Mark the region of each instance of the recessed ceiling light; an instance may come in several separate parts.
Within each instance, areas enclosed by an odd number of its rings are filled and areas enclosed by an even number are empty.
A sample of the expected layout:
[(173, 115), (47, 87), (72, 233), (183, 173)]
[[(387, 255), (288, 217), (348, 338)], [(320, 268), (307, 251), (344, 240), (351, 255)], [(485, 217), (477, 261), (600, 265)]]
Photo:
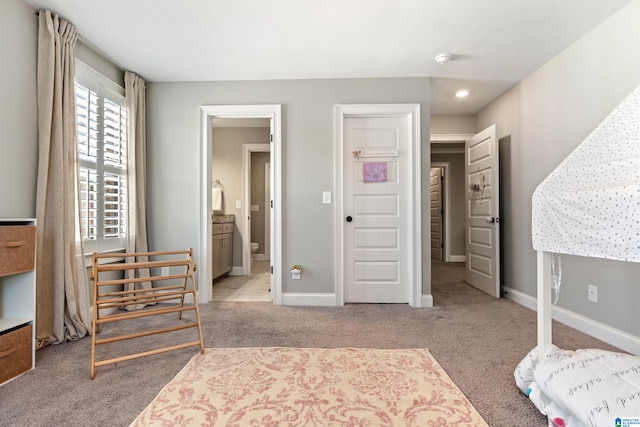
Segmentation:
[(464, 89), (457, 91), (455, 94), (456, 97), (461, 98), (467, 97), (469, 95), (469, 91), (465, 89)]

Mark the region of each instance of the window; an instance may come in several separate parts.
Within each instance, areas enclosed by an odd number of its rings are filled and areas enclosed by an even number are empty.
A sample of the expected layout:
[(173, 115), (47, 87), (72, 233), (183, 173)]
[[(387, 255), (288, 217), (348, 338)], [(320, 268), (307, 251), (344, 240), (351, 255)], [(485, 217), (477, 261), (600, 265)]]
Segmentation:
[(127, 137), (124, 89), (118, 86), (82, 63), (77, 61), (75, 85), (79, 179), (79, 206), (82, 236), (86, 253), (111, 251), (126, 248), (128, 227), (127, 172)]

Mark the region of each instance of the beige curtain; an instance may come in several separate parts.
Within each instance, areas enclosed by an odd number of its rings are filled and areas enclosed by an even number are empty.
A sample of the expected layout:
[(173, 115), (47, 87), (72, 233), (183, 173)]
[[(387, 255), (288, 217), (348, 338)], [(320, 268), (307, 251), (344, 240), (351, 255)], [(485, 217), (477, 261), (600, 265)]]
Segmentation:
[[(128, 175), (129, 213), (128, 252), (148, 252), (148, 246), (146, 220), (146, 112), (145, 83), (143, 79), (134, 73), (126, 71), (125, 76), (125, 93), (127, 112)], [(152, 288), (151, 282), (128, 283), (125, 290), (144, 289)], [(134, 272), (136, 277), (150, 277), (150, 269), (138, 269)], [(149, 304), (139, 304), (124, 307), (129, 310), (140, 309)], [(149, 261), (147, 256), (139, 256), (135, 261), (144, 262)], [(129, 279), (135, 276), (133, 271), (127, 271)]]
[(87, 336), (91, 329), (89, 288), (81, 245), (79, 222), (76, 212), (78, 199), (76, 193), (77, 183), (75, 97), (75, 45), (77, 38), (77, 31), (72, 25), (49, 11), (39, 11), (39, 24), (37, 72), (37, 90), (39, 153), (36, 205), (37, 233), (37, 252), (36, 273), (37, 287), (36, 328), (37, 348)]

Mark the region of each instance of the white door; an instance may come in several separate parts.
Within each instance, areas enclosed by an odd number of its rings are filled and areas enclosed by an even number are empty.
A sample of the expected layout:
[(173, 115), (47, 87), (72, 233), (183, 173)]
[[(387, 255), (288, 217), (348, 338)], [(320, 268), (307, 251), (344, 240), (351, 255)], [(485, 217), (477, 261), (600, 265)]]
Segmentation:
[(471, 285), (497, 298), (500, 298), (500, 276), (499, 221), (498, 142), (496, 136), (496, 126), (492, 126), (474, 136), (465, 142), (465, 171), (467, 188), (466, 213), (466, 282)]
[(412, 187), (410, 157), (411, 149), (411, 122), (409, 116), (397, 117), (345, 117), (343, 125), (343, 165), (344, 183), (343, 187), (344, 237), (344, 302), (375, 303), (410, 303), (412, 285), (412, 246), (413, 242), (410, 191)]
[(437, 260), (443, 261), (443, 205), (442, 188), (443, 170), (439, 167), (434, 167), (430, 169), (430, 184), (431, 216), (431, 258)]

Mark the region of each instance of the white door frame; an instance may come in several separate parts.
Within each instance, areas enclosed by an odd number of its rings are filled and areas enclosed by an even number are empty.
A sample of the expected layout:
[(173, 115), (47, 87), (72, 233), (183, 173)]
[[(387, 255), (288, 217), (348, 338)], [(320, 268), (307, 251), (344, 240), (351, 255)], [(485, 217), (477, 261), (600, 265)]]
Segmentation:
[[(244, 231), (243, 242), (243, 265), (242, 267), (243, 275), (247, 275), (251, 274), (251, 259), (252, 257), (250, 245), (251, 241), (251, 218), (252, 214), (250, 209), (251, 203), (251, 153), (256, 152), (270, 152), (270, 144), (243, 144), (242, 147), (243, 152), (242, 156), (243, 162), (243, 205), (241, 210), (242, 214), (242, 222)], [(265, 240), (265, 245), (268, 243)]]
[(212, 118), (266, 118), (271, 119), (272, 136), (272, 148), (270, 156), (270, 162), (272, 166), (271, 187), (273, 198), (273, 208), (271, 214), (271, 228), (272, 232), (271, 245), (271, 263), (273, 270), (271, 277), (271, 291), (273, 303), (277, 305), (282, 305), (282, 202), (281, 191), (282, 180), (281, 113), (281, 105), (277, 104), (269, 105), (204, 105), (200, 107), (201, 125), (200, 151), (201, 155), (199, 191), (200, 197), (200, 207), (198, 218), (200, 228), (196, 258), (198, 269), (196, 270), (198, 285), (198, 293), (199, 303), (206, 303), (212, 300), (212, 228), (211, 224), (212, 146)]
[(413, 230), (409, 234), (413, 237), (410, 243), (412, 256), (409, 261), (410, 269), (409, 276), (411, 284), (410, 300), (409, 304), (413, 307), (422, 307), (422, 263), (421, 200), (422, 196), (421, 189), (422, 165), (421, 158), (420, 117), (420, 104), (344, 104), (335, 106), (334, 110), (335, 198), (335, 219), (336, 223), (335, 248), (335, 305), (344, 305), (344, 226), (343, 189), (344, 184), (343, 165), (345, 160), (343, 156), (344, 138), (343, 131), (345, 118), (354, 117), (408, 117), (410, 121), (410, 144), (409, 163), (411, 179), (409, 193), (411, 198), (412, 208), (409, 214), (409, 225)]
[(441, 182), (441, 189), (444, 200), (443, 208), (444, 212), (443, 219), (444, 224), (443, 225), (444, 239), (443, 237), (444, 249), (443, 260), (448, 263), (451, 257), (450, 242), (450, 181), (449, 183), (450, 175), (450, 162), (432, 162), (430, 167), (442, 168), (444, 178)]

